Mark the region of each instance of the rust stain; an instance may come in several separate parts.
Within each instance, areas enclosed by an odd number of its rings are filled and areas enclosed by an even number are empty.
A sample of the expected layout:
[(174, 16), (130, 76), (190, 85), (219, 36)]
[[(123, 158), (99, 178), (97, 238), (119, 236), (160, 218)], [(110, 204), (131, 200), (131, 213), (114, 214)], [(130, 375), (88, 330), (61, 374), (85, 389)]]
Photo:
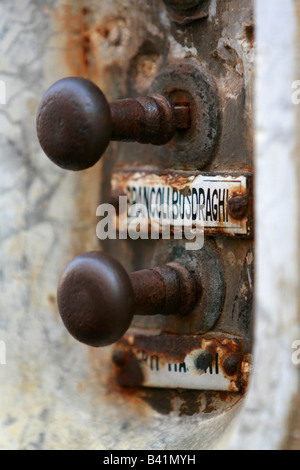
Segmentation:
[[(203, 229), (213, 235), (223, 234), (227, 236), (253, 237), (253, 191), (252, 174), (247, 172), (239, 175), (235, 175), (236, 179), (242, 176), (246, 178), (246, 186), (240, 185), (229, 179), (233, 177), (234, 172), (230, 173), (218, 174), (215, 176), (221, 176), (228, 179), (228, 186), (226, 198), (225, 211), (221, 209), (221, 205), (217, 211), (217, 216), (213, 215), (209, 208), (213, 207), (212, 197), (210, 192), (205, 193), (202, 198), (202, 203), (199, 202), (201, 215), (208, 221), (213, 217), (217, 217), (217, 226), (205, 226)], [(197, 171), (195, 172), (162, 170), (155, 168), (146, 170), (142, 169), (138, 169), (134, 170), (130, 168), (119, 167), (114, 173), (112, 179), (112, 191), (123, 189), (124, 194), (129, 189), (136, 184), (149, 189), (158, 184), (173, 191), (178, 191), (179, 197), (191, 197), (193, 185), (196, 178), (200, 176), (210, 176)], [(243, 233), (238, 233), (229, 230), (227, 226), (223, 225), (228, 223), (236, 226), (237, 230), (242, 229)], [(119, 224), (124, 224), (125, 220), (123, 217), (119, 219), (118, 214), (116, 220), (117, 227), (119, 231)], [(170, 224), (170, 232), (173, 233), (180, 227)], [(148, 218), (148, 231), (150, 234), (152, 221)], [(196, 222), (190, 221), (190, 228), (196, 228)], [(209, 211), (208, 215), (205, 215), (207, 206)], [(130, 203), (131, 194), (129, 194), (128, 202)], [(143, 203), (143, 195), (140, 203)], [(206, 203), (209, 199), (210, 204)]]
[[(80, 0), (71, 4), (65, 4), (57, 11), (53, 14), (57, 30), (63, 33), (61, 46), (63, 63), (67, 66), (62, 69), (70, 76), (86, 77), (94, 81), (98, 78), (100, 63), (96, 60), (97, 44), (93, 32), (94, 24), (92, 20), (94, 12), (91, 8), (84, 6), (84, 1)], [(69, 196), (73, 198), (72, 205), (72, 212), (69, 217), (70, 223), (69, 227), (70, 239), (68, 254), (69, 259), (83, 252), (99, 249), (99, 242), (95, 234), (95, 228), (98, 222), (96, 215), (96, 209), (99, 204), (99, 192), (102, 162), (98, 162), (93, 168), (88, 169), (83, 172), (74, 172), (72, 183), (73, 192)], [(64, 266), (64, 264), (58, 267), (58, 273)], [(49, 303), (54, 306), (54, 301), (49, 299)]]
[(159, 354), (161, 358), (163, 355), (169, 360), (176, 362), (182, 362), (184, 359), (192, 350), (204, 348), (211, 354), (214, 355), (218, 349), (231, 354), (240, 352), (241, 344), (236, 340), (228, 341), (227, 338), (222, 335), (217, 336), (213, 335), (206, 335), (205, 338), (197, 335), (190, 336), (184, 335), (175, 335), (163, 333), (155, 336), (139, 335), (134, 335), (134, 343), (131, 344), (125, 335), (120, 341), (120, 344), (126, 347), (133, 347), (138, 350), (142, 349), (152, 354)]
[(177, 412), (180, 417), (185, 416), (192, 416), (201, 413), (206, 414), (217, 413), (219, 410), (219, 405), (220, 401), (228, 404), (229, 410), (232, 403), (238, 401), (240, 397), (236, 395), (236, 397), (229, 393), (220, 395), (218, 392), (211, 392), (205, 391), (203, 392), (187, 390), (170, 390), (152, 389), (150, 390), (146, 390), (140, 396), (151, 408), (163, 415), (167, 415), (173, 412)]
[(123, 387), (123, 386), (132, 388), (137, 387), (142, 385), (144, 381), (144, 377), (137, 358), (135, 354), (131, 351), (126, 351), (126, 353), (122, 351), (115, 351), (113, 358), (113, 363), (117, 366), (119, 370), (116, 376), (116, 379), (119, 386)]
[(73, 76), (89, 77), (90, 75), (97, 76), (97, 62), (95, 59), (95, 55), (96, 45), (93, 39), (93, 28), (91, 20), (92, 10), (86, 6), (70, 5), (64, 5), (56, 14), (56, 20), (66, 35), (65, 44), (65, 60), (69, 69)]
[(255, 27), (253, 23), (249, 25), (248, 24), (245, 28), (245, 31), (246, 37), (248, 41), (250, 44), (251, 48), (255, 47), (254, 46), (255, 36)]
[(112, 354), (110, 348), (108, 350), (95, 348), (89, 348), (89, 357), (91, 366), (89, 379), (85, 383), (87, 388), (83, 392), (87, 392), (88, 388), (96, 392), (94, 399), (95, 404), (102, 402), (104, 398), (108, 406), (116, 407), (118, 402), (118, 406), (125, 406), (131, 410), (133, 416), (137, 415), (142, 419), (146, 420), (151, 417), (151, 408), (145, 407), (143, 399), (144, 391), (137, 386), (123, 388), (116, 379), (116, 375), (111, 367)]
[[(140, 356), (144, 354), (148, 358), (159, 357), (160, 364), (169, 363), (183, 363), (187, 355), (196, 350), (202, 349), (208, 351), (214, 359), (214, 367), (216, 366), (215, 361), (218, 361), (218, 366), (223, 373), (231, 382), (229, 391), (235, 392), (238, 390), (244, 390), (246, 386), (248, 374), (245, 368), (244, 350), (244, 346), (241, 340), (236, 339), (229, 339), (221, 334), (215, 335), (209, 334), (204, 337), (196, 335), (195, 336), (177, 335), (163, 333), (153, 336), (141, 335), (129, 335), (125, 336), (119, 341), (115, 352), (113, 361), (116, 367), (116, 376), (117, 383), (121, 386), (128, 387), (143, 386), (145, 380), (142, 370)], [(243, 368), (241, 366), (243, 360)]]
[[(103, 393), (108, 406), (125, 406), (131, 410), (134, 415), (137, 414), (142, 420), (152, 419), (153, 415), (153, 410), (158, 413), (164, 415), (168, 415), (174, 412), (181, 416), (191, 416), (201, 413), (206, 414), (219, 413), (221, 408), (224, 412), (230, 410), (242, 397), (244, 393), (238, 393), (173, 389), (145, 388), (139, 382), (140, 375), (138, 369), (134, 367), (135, 380), (137, 379), (135, 386), (125, 387), (121, 385), (118, 377), (120, 365), (128, 364), (132, 360), (132, 356), (124, 356), (123, 352), (122, 345), (118, 344), (117, 348), (109, 352), (101, 351), (93, 347), (89, 350), (92, 367), (90, 379), (86, 383), (86, 389), (80, 384), (78, 384), (78, 393), (86, 393), (89, 387), (102, 390), (104, 386), (104, 392), (95, 395), (95, 400), (103, 400)], [(116, 362), (112, 370), (108, 355), (112, 354), (111, 359)]]
[[(120, 188), (126, 187), (128, 181), (132, 181), (136, 180), (138, 182), (142, 179), (146, 179), (147, 185), (157, 184), (159, 178), (160, 184), (172, 186), (179, 190), (181, 194), (188, 195), (189, 187), (197, 177), (205, 174), (197, 171), (194, 172), (162, 170), (158, 169), (154, 170), (153, 173), (144, 171), (141, 169), (131, 171), (125, 168), (120, 168), (113, 174), (113, 180)], [(230, 197), (240, 196), (245, 195), (246, 191), (243, 187), (241, 191), (237, 191), (232, 181), (232, 189), (229, 193)], [(224, 174), (224, 179), (227, 176), (232, 176), (232, 174)], [(252, 177), (249, 173), (248, 178)], [(244, 174), (240, 175), (244, 177)]]
[(173, 410), (173, 401), (175, 397), (174, 391), (170, 390), (150, 389), (152, 390), (145, 390), (141, 397), (150, 407), (156, 411), (161, 414), (166, 415), (170, 414)]

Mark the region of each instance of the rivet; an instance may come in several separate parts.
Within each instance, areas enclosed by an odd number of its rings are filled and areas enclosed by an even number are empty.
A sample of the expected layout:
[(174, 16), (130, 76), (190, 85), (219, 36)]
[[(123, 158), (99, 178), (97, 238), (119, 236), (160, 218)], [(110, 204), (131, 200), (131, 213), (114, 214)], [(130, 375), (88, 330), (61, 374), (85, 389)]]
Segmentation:
[(225, 359), (223, 366), (225, 372), (228, 376), (232, 376), (236, 374), (238, 370), (238, 367), (240, 363), (240, 358), (238, 355), (234, 354)]

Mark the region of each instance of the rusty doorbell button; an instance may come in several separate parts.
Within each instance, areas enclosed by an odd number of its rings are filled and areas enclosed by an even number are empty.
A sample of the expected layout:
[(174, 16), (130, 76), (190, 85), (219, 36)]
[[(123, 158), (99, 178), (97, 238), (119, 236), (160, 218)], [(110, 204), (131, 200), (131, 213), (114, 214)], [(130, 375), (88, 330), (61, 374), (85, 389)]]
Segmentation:
[(71, 335), (81, 342), (96, 347), (109, 345), (117, 341), (125, 334), (131, 323), (134, 315), (188, 315), (193, 309), (201, 294), (201, 288), (193, 273), (180, 264), (172, 263), (156, 268), (142, 270), (128, 274), (120, 263), (106, 254), (98, 252), (90, 252), (79, 255), (68, 264), (63, 273), (58, 286), (58, 308), (64, 324)]
[(161, 94), (156, 94), (135, 99), (125, 99), (116, 101), (109, 104), (101, 90), (91, 81), (81, 78), (70, 77), (60, 80), (52, 85), (44, 95), (38, 109), (37, 118), (37, 133), (41, 146), (48, 157), (61, 168), (72, 170), (82, 170), (93, 166), (102, 156), (111, 140), (116, 141), (147, 143), (155, 145), (163, 145), (169, 142), (174, 136), (177, 129), (187, 129), (190, 125), (190, 114), (188, 104), (182, 103), (177, 105)]
[(193, 22), (193, 21), (208, 17), (208, 6), (209, 0), (163, 0), (169, 12), (172, 21), (181, 25), (187, 25)]

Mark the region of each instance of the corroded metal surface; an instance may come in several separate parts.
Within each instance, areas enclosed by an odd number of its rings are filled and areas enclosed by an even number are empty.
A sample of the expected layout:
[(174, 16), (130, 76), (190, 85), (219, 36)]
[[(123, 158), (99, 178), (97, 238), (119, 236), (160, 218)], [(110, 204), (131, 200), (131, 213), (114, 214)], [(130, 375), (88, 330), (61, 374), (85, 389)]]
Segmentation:
[(134, 289), (136, 309), (134, 314), (141, 315), (172, 315), (185, 316), (190, 314), (201, 297), (202, 289), (201, 284), (192, 271), (185, 266), (177, 263), (175, 257), (174, 261), (156, 268), (142, 270), (130, 274), (130, 279)]
[(202, 19), (208, 17), (208, 5), (210, 0), (163, 0), (168, 8), (171, 21), (180, 25), (188, 25), (194, 21)]
[(172, 243), (166, 240), (161, 240), (151, 257), (150, 266), (157, 266), (158, 262), (170, 263), (174, 260), (183, 265), (190, 271), (194, 273), (197, 284), (201, 286), (201, 295), (197, 300), (195, 305), (188, 315), (182, 316), (175, 315), (167, 316), (159, 315), (146, 319), (136, 315), (132, 326), (142, 328), (144, 333), (148, 330), (163, 331), (176, 334), (184, 334), (189, 335), (204, 333), (215, 327), (222, 312), (226, 295), (226, 289), (224, 269), (218, 257), (215, 247), (213, 243), (205, 243), (204, 247), (200, 250), (195, 252), (185, 250), (185, 242), (180, 240)]
[[(125, 337), (119, 341), (113, 359), (116, 366), (117, 381), (122, 387), (144, 386), (148, 387), (198, 389), (209, 390), (221, 390), (231, 392), (241, 392), (246, 386), (250, 369), (247, 359), (244, 355), (244, 347), (241, 338), (235, 338), (224, 335), (199, 336), (171, 335), (166, 334), (156, 335), (140, 335), (136, 333)], [(198, 360), (207, 352), (212, 360), (204, 365)]]
[(217, 85), (213, 77), (202, 64), (192, 58), (176, 62), (167, 65), (160, 70), (152, 84), (151, 89), (157, 93), (161, 93), (172, 101), (184, 101), (189, 104), (191, 115), (191, 125), (189, 129), (184, 131), (178, 130), (173, 139), (169, 144), (162, 148), (156, 150), (157, 155), (167, 164), (169, 169), (175, 167), (179, 169), (200, 169), (208, 165), (213, 159), (220, 138), (222, 118), (220, 108), (220, 99)]
[(119, 100), (109, 104), (101, 90), (92, 82), (83, 78), (71, 77), (59, 80), (47, 90), (42, 99), (37, 112), (37, 134), (42, 148), (51, 161), (64, 169), (73, 170), (84, 170), (95, 164), (102, 156), (111, 140), (116, 141), (147, 143), (155, 145), (164, 145), (172, 139), (178, 129), (189, 129), (191, 120), (188, 103), (173, 104), (168, 98), (159, 94), (151, 95), (134, 99)]
[(179, 106), (164, 96), (159, 94), (133, 99), (128, 99), (116, 101), (111, 104), (111, 108), (113, 127), (112, 140), (132, 142), (138, 142), (142, 144), (164, 145), (170, 141), (174, 136), (177, 129), (187, 129), (190, 125), (190, 116), (188, 103), (184, 106)]
[[(212, 172), (226, 172), (235, 171), (240, 174), (252, 173), (253, 146), (252, 141), (252, 89), (253, 33), (253, 15), (248, 3), (236, 2), (229, 10), (225, 4), (218, 2), (205, 2), (206, 19), (190, 23), (187, 30), (183, 30), (170, 21), (170, 11), (157, 9), (157, 5), (149, 5), (148, 13), (154, 24), (159, 23), (159, 31), (152, 27), (148, 20), (145, 34), (135, 38), (135, 51), (125, 66), (127, 76), (122, 95), (130, 93), (134, 96), (151, 91), (170, 94), (180, 99), (195, 95), (196, 87), (188, 86), (188, 73), (184, 79), (183, 69), (180, 78), (163, 70), (176, 70), (176, 66), (181, 63), (192, 64), (200, 59), (203, 83), (202, 94), (211, 97), (204, 102), (206, 116), (214, 117), (217, 125), (207, 124), (204, 133), (211, 127), (215, 133), (211, 138), (210, 147), (206, 141), (193, 141), (193, 108), (191, 115), (191, 129), (187, 132), (178, 132), (173, 142), (160, 148), (134, 145), (128, 146), (121, 144), (116, 148), (116, 165), (103, 167), (111, 177), (118, 170), (123, 171), (129, 168), (141, 173), (158, 168), (167, 175), (172, 170)], [(241, 241), (225, 240), (222, 233), (213, 241), (205, 239), (204, 250), (199, 251), (199, 262), (193, 261), (206, 283), (200, 309), (205, 316), (200, 324), (189, 316), (184, 320), (164, 317), (146, 319), (135, 317), (133, 327), (145, 331), (151, 328), (161, 331), (186, 333), (203, 332), (213, 328), (216, 332), (231, 331), (244, 335), (247, 353), (251, 351), (252, 304), (242, 313), (237, 310), (243, 303), (245, 284), (250, 294), (253, 289), (252, 229), (249, 229), (250, 239)], [(104, 248), (119, 257), (130, 270), (136, 270), (157, 264), (158, 260), (170, 261), (177, 251), (193, 265), (192, 258), (185, 253), (183, 246), (172, 241), (148, 240), (108, 240), (103, 243)], [(112, 193), (115, 197), (124, 193), (125, 186), (117, 182), (113, 187), (109, 184), (102, 188), (102, 200), (110, 200)], [(252, 226), (252, 207), (251, 186), (249, 202), (249, 227)], [(147, 8), (138, 3), (139, 19), (143, 18)], [(156, 395), (158, 401), (163, 400), (166, 392), (161, 390)], [(136, 9), (125, 21), (131, 24), (136, 14)], [(233, 191), (232, 197), (240, 197), (247, 193), (246, 189), (243, 193)], [(197, 138), (203, 137), (198, 127), (194, 131)], [(247, 284), (242, 273), (244, 264), (247, 275)], [(139, 397), (136, 390), (132, 397)], [(228, 370), (235, 365), (228, 364)], [(168, 81), (172, 81), (168, 90)], [(238, 225), (240, 220), (234, 219)]]
[(233, 172), (229, 174), (225, 172), (217, 173), (188, 172), (171, 170), (163, 171), (157, 168), (136, 171), (133, 167), (122, 171), (115, 171), (111, 178), (112, 194), (109, 200), (123, 196), (127, 196), (127, 203), (120, 200), (116, 214), (116, 225), (124, 232), (130, 225), (130, 218), (137, 218), (136, 211), (133, 210), (136, 205), (140, 210), (138, 217), (141, 222), (140, 232), (150, 231), (154, 228), (161, 233), (166, 225), (170, 228), (171, 233), (185, 229), (187, 233), (198, 227), (204, 229), (204, 235), (220, 235), (236, 237), (242, 236), (251, 238), (253, 234), (253, 185), (251, 173), (240, 174)]

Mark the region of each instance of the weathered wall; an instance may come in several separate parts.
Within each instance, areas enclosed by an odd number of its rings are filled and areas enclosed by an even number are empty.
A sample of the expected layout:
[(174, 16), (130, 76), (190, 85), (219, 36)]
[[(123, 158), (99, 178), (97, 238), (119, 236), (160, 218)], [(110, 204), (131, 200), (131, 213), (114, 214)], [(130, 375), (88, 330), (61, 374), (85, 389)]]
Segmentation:
[(299, 2), (290, 1), (256, 0), (256, 94), (255, 98), (256, 114), (256, 161), (255, 165), (256, 187), (255, 193), (256, 203), (256, 295), (254, 359), (251, 387), (231, 440), (225, 444), (232, 448), (255, 449), (299, 448), (299, 370), (292, 360), (292, 343), (299, 338), (299, 135), (299, 107), (292, 102), (292, 84), (299, 76)]

